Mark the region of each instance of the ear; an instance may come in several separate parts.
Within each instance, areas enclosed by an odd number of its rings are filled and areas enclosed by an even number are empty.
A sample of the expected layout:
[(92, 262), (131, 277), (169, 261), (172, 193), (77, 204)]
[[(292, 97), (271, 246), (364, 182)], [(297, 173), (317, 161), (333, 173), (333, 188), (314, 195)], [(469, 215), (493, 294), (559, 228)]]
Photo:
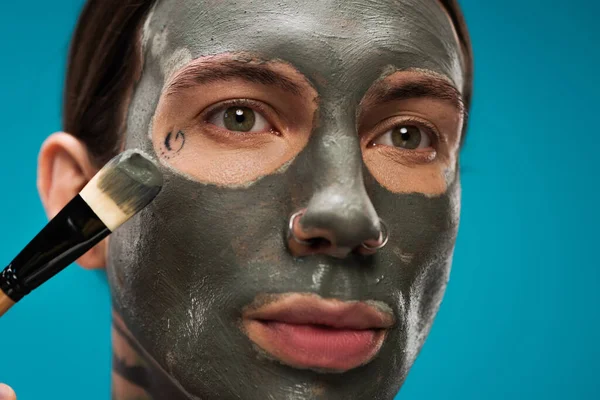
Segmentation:
[[(85, 145), (72, 135), (62, 132), (53, 134), (45, 140), (41, 148), (38, 160), (38, 171), (37, 184), (39, 193), (47, 215), (49, 219), (53, 218), (70, 200), (78, 194), (97, 171), (91, 163), (88, 151)], [(78, 259), (76, 263), (87, 269), (103, 268), (106, 264), (107, 240), (104, 240)]]

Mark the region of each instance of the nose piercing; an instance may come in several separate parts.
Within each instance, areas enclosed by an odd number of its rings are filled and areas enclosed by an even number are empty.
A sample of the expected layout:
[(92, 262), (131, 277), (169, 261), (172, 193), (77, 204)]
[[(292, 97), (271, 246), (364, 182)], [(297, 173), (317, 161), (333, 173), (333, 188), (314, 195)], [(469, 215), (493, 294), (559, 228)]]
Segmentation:
[[(288, 234), (287, 232), (288, 239), (292, 239), (298, 243), (305, 246), (312, 246), (313, 242), (309, 241), (303, 240), (297, 237), (294, 232), (294, 225), (296, 218), (301, 217), (305, 210), (301, 210), (291, 215), (288, 225)], [(389, 239), (389, 231), (386, 223), (381, 219), (380, 220), (381, 229), (380, 236), (380, 243), (375, 246), (369, 246), (364, 242), (360, 244), (366, 249), (371, 251), (380, 249), (384, 247), (387, 243)]]
[(366, 245), (364, 241), (361, 246), (368, 250), (378, 250), (382, 248), (387, 244), (389, 237), (389, 231), (387, 226), (385, 222), (380, 218), (381, 231), (380, 234), (380, 242), (377, 246), (373, 246)]
[(300, 239), (294, 234), (294, 225), (295, 219), (303, 214), (304, 212), (305, 211), (301, 210), (292, 215), (290, 218), (288, 228), (288, 239), (291, 238), (298, 243), (302, 245), (309, 246), (313, 245), (312, 244), (311, 242)]

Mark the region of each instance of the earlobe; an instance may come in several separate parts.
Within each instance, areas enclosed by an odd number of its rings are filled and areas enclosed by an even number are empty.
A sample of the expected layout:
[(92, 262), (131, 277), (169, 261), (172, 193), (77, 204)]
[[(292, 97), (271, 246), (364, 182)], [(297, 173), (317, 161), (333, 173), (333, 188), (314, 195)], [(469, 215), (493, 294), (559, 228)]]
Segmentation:
[[(51, 135), (44, 142), (41, 148), (38, 160), (38, 172), (37, 183), (38, 191), (47, 215), (49, 219), (53, 218), (70, 200), (78, 194), (97, 171), (91, 162), (86, 146), (75, 137), (67, 133), (59, 132)], [(77, 260), (78, 264), (87, 269), (104, 268), (106, 259), (106, 239)]]

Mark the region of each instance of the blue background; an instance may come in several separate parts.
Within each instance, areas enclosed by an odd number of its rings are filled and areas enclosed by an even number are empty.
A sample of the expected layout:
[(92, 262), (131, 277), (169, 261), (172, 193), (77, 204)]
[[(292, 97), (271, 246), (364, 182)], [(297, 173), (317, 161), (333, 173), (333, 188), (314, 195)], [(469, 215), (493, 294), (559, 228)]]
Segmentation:
[[(467, 143), (463, 153), (463, 213), (451, 281), (433, 330), (399, 397), (403, 399), (600, 399), (599, 361), (600, 357), (600, 317), (599, 204), (598, 149), (600, 145), (598, 85), (600, 6), (597, 1), (573, 0), (550, 6), (543, 0), (510, 0), (498, 1), (462, 0), (464, 11), (470, 26), (476, 58), (475, 94)], [(0, 93), (1, 151), (0, 164), (0, 263), (7, 264), (46, 221), (35, 189), (37, 152), (46, 135), (61, 129), (61, 94), (68, 41), (83, 0), (32, 1), (0, 4)], [(107, 284), (102, 272), (89, 272), (73, 266), (19, 304), (0, 320), (0, 380), (13, 386), (22, 400), (59, 399), (108, 399), (110, 383), (110, 307)]]

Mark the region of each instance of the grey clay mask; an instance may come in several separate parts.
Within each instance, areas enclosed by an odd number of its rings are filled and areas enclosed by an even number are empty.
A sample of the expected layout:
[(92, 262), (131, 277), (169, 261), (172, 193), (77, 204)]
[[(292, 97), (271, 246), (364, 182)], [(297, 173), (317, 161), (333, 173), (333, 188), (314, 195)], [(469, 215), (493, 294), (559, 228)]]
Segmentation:
[[(366, 1), (222, 1), (160, 0), (144, 26), (144, 70), (131, 99), (126, 148), (140, 148), (160, 159), (151, 142), (154, 114), (166, 81), (174, 71), (197, 57), (227, 53), (251, 53), (263, 60), (283, 60), (304, 75), (318, 93), (318, 106), (309, 143), (284, 168), (245, 185), (230, 186), (198, 182), (164, 163), (164, 188), (154, 203), (116, 233), (110, 239), (108, 271), (114, 306), (156, 370), (152, 391), (156, 398), (233, 399), (392, 399), (398, 391), (431, 326), (447, 282), (458, 224), (460, 196), (459, 176), (453, 165), (443, 194), (395, 193), (383, 187), (364, 165), (356, 129), (359, 104), (372, 85), (394, 71), (425, 69), (446, 77), (458, 88), (463, 87), (460, 49), (447, 14), (436, 0)], [(391, 307), (396, 320), (377, 356), (367, 364), (340, 374), (298, 369), (275, 361), (250, 341), (241, 327), (242, 310), (260, 294), (315, 293), (322, 297), (351, 301), (379, 301)], [(341, 259), (322, 254), (294, 258), (286, 246), (286, 231), (290, 214), (307, 207), (304, 225), (317, 228), (324, 224), (338, 235), (341, 244), (351, 247), (374, 235), (380, 217), (387, 223), (391, 235), (387, 246), (368, 258), (353, 253)]]

